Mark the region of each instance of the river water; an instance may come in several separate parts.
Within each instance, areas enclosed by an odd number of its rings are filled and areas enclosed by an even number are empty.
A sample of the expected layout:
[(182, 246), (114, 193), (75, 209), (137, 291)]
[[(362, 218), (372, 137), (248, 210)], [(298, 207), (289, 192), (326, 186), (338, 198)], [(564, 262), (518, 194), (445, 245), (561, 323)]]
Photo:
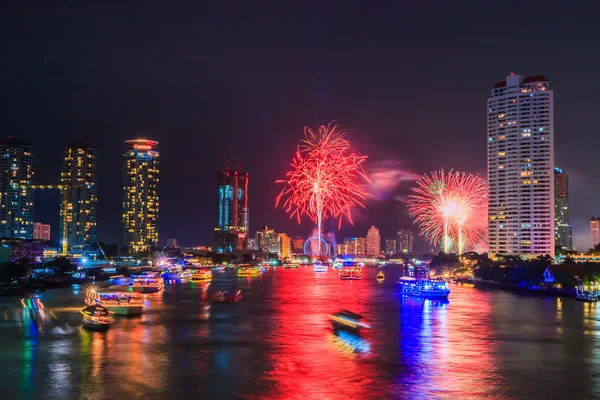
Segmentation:
[[(34, 319), (21, 306), (20, 299), (0, 298), (0, 398), (21, 399), (228, 399), (232, 398), (255, 399), (517, 399), (600, 398), (600, 319), (594, 305), (554, 298), (530, 297), (499, 291), (452, 285), (448, 303), (399, 296), (396, 281), (401, 272), (400, 267), (384, 267), (385, 282), (376, 282), (377, 268), (365, 268), (363, 281), (339, 281), (335, 272), (317, 273), (308, 268), (268, 270), (262, 277), (239, 278), (232, 272), (217, 273), (207, 291), (229, 288), (234, 282), (243, 292), (243, 299), (237, 304), (202, 304), (203, 285), (191, 283), (169, 285), (165, 291), (147, 296), (147, 313), (141, 317), (116, 318), (108, 332), (91, 332), (81, 329), (79, 310), (83, 307), (84, 287), (49, 290), (39, 295), (46, 312)], [(360, 337), (345, 334), (333, 335), (327, 314), (345, 308), (364, 315), (373, 328)]]

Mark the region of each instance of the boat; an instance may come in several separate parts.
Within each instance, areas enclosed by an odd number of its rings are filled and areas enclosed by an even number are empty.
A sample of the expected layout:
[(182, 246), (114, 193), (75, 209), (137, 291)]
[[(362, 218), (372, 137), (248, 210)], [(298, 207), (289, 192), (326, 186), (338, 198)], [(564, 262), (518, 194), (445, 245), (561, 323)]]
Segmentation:
[(316, 263), (314, 266), (314, 272), (328, 272), (328, 265), (324, 264)]
[(218, 303), (233, 303), (237, 302), (242, 299), (242, 294), (241, 290), (237, 290), (234, 295), (226, 291), (220, 291), (215, 293), (208, 297), (208, 301)]
[(183, 270), (181, 267), (171, 267), (164, 270), (164, 271), (161, 276), (166, 281), (180, 281), (182, 280), (182, 276)]
[(109, 283), (112, 285), (127, 285), (129, 281), (129, 278), (123, 275), (116, 275), (109, 277)]
[(361, 268), (355, 267), (348, 269), (340, 269), (338, 275), (339, 279), (344, 280), (361, 280), (362, 278), (362, 272)]
[(83, 327), (92, 330), (107, 330), (109, 326), (109, 322), (108, 318), (110, 314), (110, 311), (104, 307), (100, 305), (93, 305), (87, 306), (82, 310), (81, 309)]
[(299, 265), (294, 263), (288, 263), (290, 264), (285, 264), (284, 263), (283, 268), (288, 269), (295, 269), (299, 268)]
[(385, 278), (384, 274), (381, 270), (377, 275), (377, 280), (379, 281), (383, 281)]
[(213, 276), (211, 270), (207, 269), (201, 269), (195, 268), (191, 270), (190, 269), (191, 275), (191, 280), (194, 281), (204, 281), (211, 280)]
[(446, 283), (442, 280), (423, 278), (416, 279), (411, 277), (404, 276), (400, 278), (399, 283), (401, 286), (401, 294), (423, 298), (438, 299), (447, 299), (450, 293)]
[(241, 266), (238, 268), (237, 275), (240, 276), (257, 276), (261, 275), (263, 271), (260, 267), (245, 266)]
[(134, 292), (147, 293), (154, 293), (158, 292), (164, 288), (164, 283), (162, 277), (155, 273), (145, 273), (141, 275), (132, 275), (130, 282), (130, 286)]
[(138, 293), (120, 289), (115, 289), (108, 288), (104, 289), (91, 289), (86, 292), (85, 304), (89, 306), (96, 305), (100, 305), (117, 315), (140, 315), (145, 311), (143, 302)]
[(371, 329), (371, 326), (361, 321), (364, 317), (360, 315), (347, 310), (343, 310), (333, 314), (329, 314), (328, 316), (332, 324), (333, 331), (343, 330), (355, 333), (359, 333), (361, 329)]
[(343, 267), (343, 263), (339, 261), (335, 261), (333, 264), (332, 268), (335, 269), (342, 269)]
[(575, 288), (576, 292), (576, 298), (575, 296), (576, 301), (587, 302), (596, 302), (599, 300), (600, 294), (598, 291), (593, 288), (590, 290), (586, 290), (586, 289), (583, 285), (579, 285)]
[(216, 271), (221, 272), (226, 270), (226, 267), (224, 266), (218, 265), (211, 268), (212, 271)]

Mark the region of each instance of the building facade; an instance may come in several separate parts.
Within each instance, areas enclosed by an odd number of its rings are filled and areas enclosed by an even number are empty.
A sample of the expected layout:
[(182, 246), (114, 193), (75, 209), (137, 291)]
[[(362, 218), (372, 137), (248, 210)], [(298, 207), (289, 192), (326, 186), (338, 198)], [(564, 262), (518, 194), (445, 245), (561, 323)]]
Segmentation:
[(48, 224), (43, 224), (39, 222), (34, 222), (33, 227), (33, 240), (50, 241), (51, 239), (51, 226)]
[(60, 179), (62, 198), (60, 204), (60, 243), (66, 241), (68, 246), (87, 247), (96, 243), (96, 217), (97, 201), (96, 166), (96, 151), (94, 147), (82, 141), (75, 141), (65, 148), (63, 159), (63, 166)]
[(147, 251), (158, 244), (159, 186), (159, 171), (160, 171), (158, 142), (142, 139), (126, 141), (126, 148), (123, 158), (123, 199), (122, 210), (123, 244), (134, 252)]
[(597, 245), (600, 244), (600, 217), (592, 217), (590, 221), (590, 242), (591, 246), (589, 247), (593, 248)]
[(216, 175), (218, 181), (217, 188), (217, 222), (214, 229), (215, 234), (214, 238), (215, 250), (220, 253), (227, 253), (239, 250), (244, 250), (248, 249), (249, 216), (248, 203), (248, 174), (240, 171), (240, 167), (233, 171), (227, 164), (225, 170), (217, 172)]
[(396, 253), (396, 239), (386, 239), (385, 242), (385, 254), (388, 255), (392, 255)]
[(371, 256), (379, 256), (381, 253), (381, 240), (379, 230), (375, 226), (371, 226), (367, 233), (366, 238), (366, 255)]
[(166, 247), (169, 249), (176, 249), (178, 248), (177, 239), (175, 238), (168, 238), (166, 243)]
[(291, 256), (292, 250), (291, 251), (292, 245), (292, 241), (291, 237), (286, 234), (282, 233), (280, 235), (279, 233), (280, 241), (280, 252), (279, 256), (282, 258), (288, 258)]
[(34, 201), (33, 190), (30, 186), (33, 182), (34, 168), (33, 149), (31, 144), (22, 139), (12, 137), (0, 144), (0, 226), (2, 237), (20, 239), (33, 239), (33, 205)]
[(569, 212), (568, 179), (568, 175), (562, 170), (558, 168), (554, 168), (554, 211), (555, 233), (555, 243), (556, 251), (562, 254), (566, 251), (572, 250), (572, 228), (570, 224)]
[(366, 255), (367, 246), (366, 245), (366, 238), (356, 237), (346, 238), (344, 240), (345, 254), (352, 255)]
[(303, 254), (304, 248), (305, 239), (300, 236), (296, 236), (293, 238), (292, 247), (292, 252), (295, 254)]
[(408, 254), (412, 253), (413, 249), (413, 235), (411, 230), (403, 229), (397, 231), (396, 248), (396, 253)]
[(256, 241), (258, 250), (264, 253), (271, 253), (281, 255), (281, 237), (272, 229), (270, 229), (266, 226), (261, 228), (256, 234)]
[(532, 257), (542, 254), (554, 255), (554, 186), (553, 182), (554, 166), (554, 146), (553, 93), (547, 79), (542, 75), (527, 77), (511, 74), (504, 81), (498, 82), (492, 90), (487, 103), (488, 107), (487, 141), (488, 145), (489, 219), (489, 255), (520, 255)]

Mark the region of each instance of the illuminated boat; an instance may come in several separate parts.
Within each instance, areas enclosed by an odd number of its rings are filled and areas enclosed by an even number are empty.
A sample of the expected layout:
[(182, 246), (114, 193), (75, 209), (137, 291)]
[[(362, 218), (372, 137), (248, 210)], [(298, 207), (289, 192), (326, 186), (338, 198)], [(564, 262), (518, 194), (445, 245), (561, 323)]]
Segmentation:
[(194, 269), (192, 270), (191, 271), (191, 280), (194, 281), (204, 281), (211, 280), (213, 276), (211, 270), (205, 269)]
[(333, 264), (332, 268), (335, 269), (342, 269), (343, 267), (343, 263), (340, 261), (335, 261)]
[(237, 290), (234, 294), (227, 291), (220, 291), (215, 293), (208, 297), (208, 301), (212, 302), (221, 303), (233, 303), (237, 302), (242, 299), (242, 294), (241, 290)]
[(332, 328), (335, 330), (343, 330), (355, 333), (357, 333), (362, 329), (371, 329), (371, 326), (361, 321), (364, 317), (360, 315), (347, 310), (343, 310), (334, 314), (329, 314), (328, 316), (332, 324)]
[(123, 275), (114, 275), (109, 278), (109, 283), (112, 285), (127, 285), (129, 281), (129, 278)]
[(245, 266), (241, 266), (238, 268), (237, 275), (240, 276), (258, 276), (262, 274), (263, 272), (261, 268), (259, 267)]
[[(166, 269), (161, 275), (165, 281), (179, 281), (183, 280), (182, 273), (183, 275), (183, 269), (180, 267), (173, 267)], [(191, 278), (191, 274), (189, 274), (190, 279)]]
[(338, 274), (340, 280), (361, 280), (362, 278), (362, 272), (361, 268), (353, 267), (354, 268), (346, 269), (341, 269)]
[(400, 278), (399, 283), (401, 287), (401, 293), (405, 295), (434, 299), (447, 299), (450, 293), (450, 291), (443, 280), (433, 280), (425, 278), (417, 279), (405, 276)]
[(586, 290), (587, 288), (583, 285), (579, 285), (575, 288), (576, 290), (576, 298), (575, 296), (576, 301), (587, 302), (597, 302), (599, 299), (599, 292), (593, 288), (590, 290)]
[(132, 275), (130, 282), (130, 286), (134, 292), (145, 293), (154, 293), (158, 292), (164, 288), (164, 282), (162, 278), (158, 274), (154, 273), (145, 273), (141, 275)]
[(383, 281), (385, 278), (384, 274), (382, 271), (377, 274), (377, 280), (379, 281)]
[(328, 272), (328, 266), (325, 264), (316, 263), (314, 266), (314, 272)]
[(81, 312), (82, 316), (82, 321), (83, 327), (93, 330), (107, 330), (109, 326), (109, 322), (108, 318), (110, 314), (110, 311), (104, 307), (100, 305), (93, 305), (85, 307)]
[(299, 265), (294, 263), (289, 263), (291, 264), (285, 264), (284, 263), (283, 268), (288, 269), (295, 269), (299, 268)]
[(117, 315), (141, 315), (144, 311), (144, 304), (138, 293), (124, 290), (105, 288), (107, 289), (91, 289), (86, 292), (85, 304), (89, 306), (98, 305), (102, 306)]

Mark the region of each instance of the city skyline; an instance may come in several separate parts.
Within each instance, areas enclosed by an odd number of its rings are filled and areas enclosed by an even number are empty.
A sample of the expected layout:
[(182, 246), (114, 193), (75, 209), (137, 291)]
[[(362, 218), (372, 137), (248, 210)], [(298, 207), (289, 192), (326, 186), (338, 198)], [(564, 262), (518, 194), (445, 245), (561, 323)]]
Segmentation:
[[(367, 15), (362, 8), (321, 6), (309, 13), (283, 8), (272, 10), (269, 19), (248, 5), (227, 16), (233, 21), (249, 20), (247, 30), (233, 23), (222, 39), (233, 51), (224, 53), (221, 46), (203, 44), (220, 37), (224, 19), (215, 5), (188, 13), (168, 9), (171, 20), (178, 21), (165, 37), (159, 34), (152, 19), (138, 16), (141, 31), (117, 20), (106, 29), (101, 5), (72, 8), (68, 25), (49, 8), (30, 8), (27, 16), (17, 7), (6, 9), (6, 57), (15, 62), (1, 65), (3, 76), (9, 77), (3, 93), (2, 121), (5, 135), (23, 136), (35, 147), (35, 179), (43, 183), (56, 179), (62, 167), (59, 155), (66, 144), (77, 138), (95, 143), (98, 154), (98, 242), (121, 243), (119, 166), (124, 139), (142, 136), (161, 142), (162, 171), (160, 241), (177, 236), (182, 244), (211, 244), (214, 215), (214, 189), (213, 171), (227, 158), (242, 161), (253, 180), (250, 188), (251, 232), (266, 224), (289, 234), (310, 235), (311, 225), (287, 220), (284, 212), (272, 208), (278, 188), (272, 182), (281, 177), (289, 164), (289, 153), (305, 125), (314, 126), (335, 119), (351, 130), (358, 149), (370, 156), (366, 168), (379, 173), (365, 211), (357, 213), (355, 226), (345, 225), (336, 237), (361, 235), (374, 223), (387, 238), (398, 228), (411, 225), (402, 202), (408, 191), (405, 175), (426, 173), (444, 167), (486, 175), (484, 102), (492, 82), (514, 70), (526, 76), (541, 73), (551, 80), (555, 98), (555, 164), (569, 173), (571, 219), (575, 247), (586, 250), (589, 240), (589, 217), (599, 213), (600, 184), (588, 164), (600, 140), (593, 132), (597, 125), (592, 94), (600, 84), (588, 79), (599, 56), (590, 52), (575, 72), (565, 56), (574, 52), (572, 43), (594, 49), (591, 15), (580, 15), (576, 10), (523, 4), (510, 32), (489, 31), (487, 25), (507, 23), (487, 5), (481, 4), (465, 10), (425, 5), (414, 11), (398, 5), (370, 5)], [(36, 206), (34, 219), (59, 228), (59, 215), (54, 204), (46, 210)], [(35, 192), (36, 203), (58, 204), (58, 193)], [(524, 38), (531, 29), (545, 39), (532, 50)], [(464, 21), (472, 34), (449, 28), (450, 21)], [(351, 26), (365, 26), (374, 40), (365, 41)], [(488, 43), (507, 49), (501, 60)], [(168, 8), (148, 3), (149, 12), (165, 12)], [(321, 17), (345, 23), (326, 26), (320, 22)], [(421, 238), (415, 238), (415, 249), (429, 249)], [(489, 17), (487, 24), (476, 24), (480, 12)], [(442, 13), (446, 18), (429, 18), (429, 13)], [(201, 149), (202, 157), (195, 157), (191, 149)], [(174, 45), (147, 46), (155, 41)], [(447, 46), (446, 40), (455, 40), (455, 47)], [(562, 21), (579, 20), (575, 26)], [(25, 52), (22, 43), (32, 43)], [(372, 59), (357, 54), (375, 54)], [(446, 39), (433, 41), (435, 34)], [(58, 228), (51, 232), (57, 240)], [(319, 58), (320, 64), (307, 63)]]

